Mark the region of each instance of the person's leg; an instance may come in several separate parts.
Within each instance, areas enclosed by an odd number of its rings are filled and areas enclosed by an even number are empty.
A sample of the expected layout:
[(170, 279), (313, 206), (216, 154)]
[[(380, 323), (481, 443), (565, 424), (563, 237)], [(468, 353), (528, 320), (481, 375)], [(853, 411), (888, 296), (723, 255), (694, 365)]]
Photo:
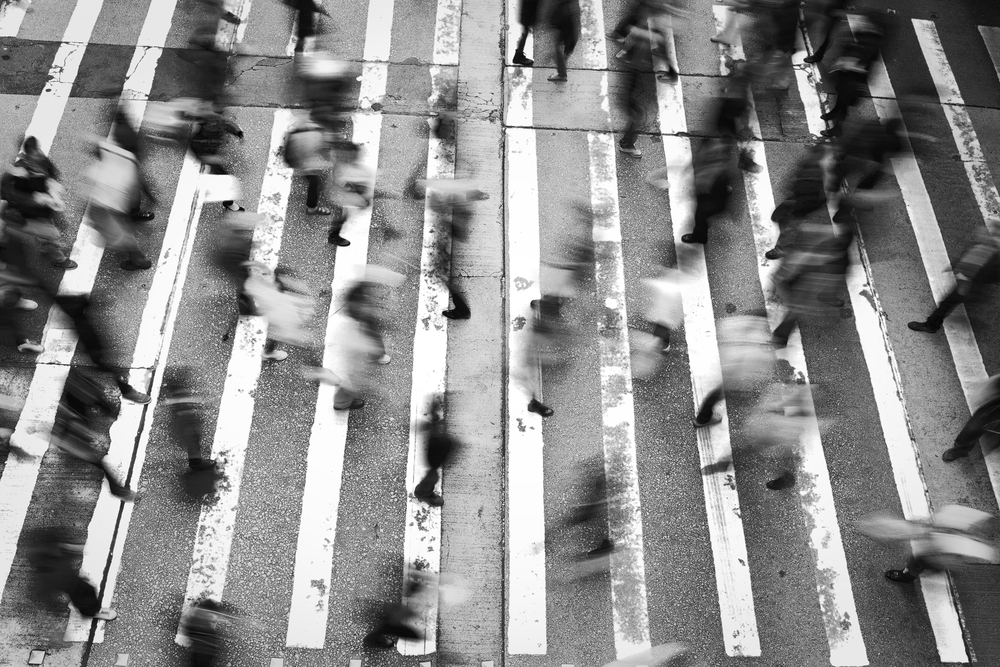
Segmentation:
[(534, 61), (526, 56), (524, 52), (528, 36), (531, 29), (530, 26), (522, 26), (522, 31), (517, 44), (515, 53), (513, 57), (513, 63), (520, 66), (532, 66)]
[(712, 422), (714, 417), (714, 409), (723, 397), (724, 393), (721, 386), (710, 391), (703, 399), (695, 418), (698, 425), (707, 425)]
[(988, 427), (1000, 420), (1000, 403), (992, 402), (977, 409), (969, 418), (957, 436), (952, 447), (944, 452), (943, 459), (947, 462), (967, 456), (987, 431)]
[(670, 329), (666, 326), (660, 323), (653, 322), (652, 325), (652, 335), (656, 337), (663, 352), (669, 351), (670, 346)]
[(350, 241), (340, 235), (343, 226), (347, 219), (347, 215), (342, 207), (336, 206), (332, 212), (333, 217), (328, 235), (328, 243), (336, 245), (340, 247), (345, 247), (350, 245)]
[(772, 341), (777, 345), (783, 347), (787, 344), (788, 337), (790, 336), (797, 323), (797, 315), (790, 308), (783, 320), (775, 329), (772, 335)]
[[(555, 54), (556, 68), (557, 72), (555, 77), (563, 81), (567, 79), (567, 71), (566, 54), (564, 50), (565, 43), (563, 38), (562, 31), (559, 31), (555, 47)], [(554, 77), (550, 77), (552, 80)]]
[(960, 288), (956, 287), (940, 302), (932, 313), (927, 318), (925, 324), (930, 328), (936, 331), (942, 326), (944, 318), (956, 307), (965, 301), (966, 295), (962, 294)]
[(296, 53), (303, 53), (304, 51), (307, 39), (312, 37), (314, 33), (313, 26), (313, 11), (306, 6), (306, 3), (302, 2), (298, 14), (298, 25), (297, 38), (295, 50)]
[(446, 318), (453, 319), (469, 319), (471, 316), (471, 311), (468, 304), (461, 293), (456, 289), (453, 279), (449, 281), (448, 288), (450, 297), (454, 305), (452, 309), (447, 310), (442, 313)]
[(713, 203), (710, 195), (704, 194), (699, 194), (696, 198), (696, 206), (694, 216), (694, 222), (692, 232), (682, 236), (682, 241), (689, 243), (706, 243), (709, 224), (710, 212), (713, 208)]
[(94, 464), (102, 470), (108, 482), (112, 494), (117, 497), (126, 500), (133, 500), (135, 495), (122, 481), (118, 479), (117, 474), (108, 464), (105, 458), (102, 457)]
[(74, 607), (79, 611), (82, 616), (92, 617), (99, 613), (101, 608), (95, 587), (76, 573), (73, 577), (65, 591)]
[(442, 497), (435, 492), (435, 487), (440, 479), (440, 475), (437, 468), (430, 468), (422, 480), (418, 483), (414, 489), (414, 496), (418, 499), (428, 503), (433, 506), (440, 506), (444, 503)]
[(638, 93), (640, 82), (640, 75), (637, 70), (630, 68), (626, 71), (625, 99), (625, 105), (628, 122), (619, 145), (624, 148), (634, 148), (637, 139), (643, 111), (638, 99)]
[(306, 205), (308, 209), (314, 209), (318, 208), (320, 188), (320, 179), (318, 174), (306, 174), (305, 177), (307, 184), (307, 192)]

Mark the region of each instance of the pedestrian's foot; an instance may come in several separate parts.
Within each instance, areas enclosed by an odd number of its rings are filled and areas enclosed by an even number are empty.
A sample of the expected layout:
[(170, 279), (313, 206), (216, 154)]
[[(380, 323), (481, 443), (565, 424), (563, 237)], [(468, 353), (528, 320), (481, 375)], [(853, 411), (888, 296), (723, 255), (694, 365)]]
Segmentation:
[(377, 364), (382, 365), (388, 365), (391, 361), (391, 356), (387, 354), (384, 354), (380, 357), (374, 358), (372, 361)]
[(543, 417), (549, 417), (554, 414), (554, 410), (535, 399), (531, 399), (528, 405), (528, 411), (531, 412), (536, 413)]
[(650, 185), (661, 190), (668, 190), (670, 184), (668, 179), (662, 176), (658, 170), (649, 173), (645, 178), (646, 182)]
[(547, 77), (548, 81), (557, 82), (564, 82), (568, 81), (567, 75), (561, 75), (556, 73)]
[(384, 635), (373, 637), (369, 637), (368, 641), (370, 645), (376, 648), (380, 648), (389, 649), (394, 647), (397, 643), (395, 639)]
[(231, 212), (244, 212), (245, 208), (239, 205), (234, 202), (223, 202), (222, 204), (223, 208)]
[(341, 247), (348, 247), (351, 243), (349, 240), (337, 234), (332, 233), (328, 235), (328, 244), (332, 244)]
[(692, 423), (695, 428), (702, 428), (717, 424), (722, 421), (722, 415), (718, 413), (712, 413), (711, 417), (706, 421), (702, 421), (696, 416), (692, 421)]
[(53, 262), (54, 267), (66, 270), (71, 270), (77, 268), (79, 265), (68, 257), (60, 261)]
[(434, 507), (439, 507), (443, 506), (443, 499), (440, 495), (433, 493), (425, 496), (414, 496), (419, 500), (428, 504)]
[(821, 136), (829, 138), (834, 138), (840, 135), (840, 130), (834, 129), (829, 129), (821, 131)]
[(823, 54), (814, 54), (804, 58), (805, 63), (813, 64), (821, 62), (823, 59)]
[(672, 345), (668, 344), (661, 349), (661, 354), (665, 355), (669, 353), (671, 346)]
[(143, 258), (142, 260), (134, 261), (130, 259), (125, 260), (120, 264), (121, 268), (128, 271), (145, 270), (149, 269), (152, 265), (150, 260), (147, 258)]
[(21, 353), (26, 353), (39, 354), (44, 352), (44, 347), (40, 344), (36, 342), (28, 340), (26, 340), (17, 346), (18, 351)]
[(969, 455), (967, 451), (960, 450), (953, 447), (943, 452), (942, 457), (943, 461), (948, 462), (952, 462), (960, 458), (964, 458)]
[(836, 115), (829, 111), (820, 115), (820, 119), (824, 121), (828, 121), (833, 120), (835, 116)]
[(689, 233), (690, 234), (684, 234), (681, 238), (682, 242), (692, 244), (696, 243), (703, 244), (707, 243), (707, 239), (697, 237), (693, 234)]
[(720, 36), (714, 36), (710, 38), (710, 41), (714, 43), (719, 44), (726, 46), (731, 46), (731, 42), (727, 40)]
[(621, 34), (617, 32), (612, 32), (607, 35), (607, 39), (611, 40), (617, 43), (624, 43), (626, 39), (626, 36)]
[(821, 303), (837, 308), (841, 308), (845, 305), (845, 301), (839, 297), (826, 295), (817, 295), (817, 300)]
[(15, 308), (20, 310), (31, 311), (37, 309), (38, 303), (32, 300), (22, 298), (15, 304)]
[(528, 58), (522, 53), (518, 53), (514, 55), (512, 62), (516, 65), (525, 67), (529, 67), (533, 66), (533, 60)]
[(241, 23), (241, 19), (232, 12), (227, 10), (222, 16), (223, 20), (233, 25), (238, 25)]
[(739, 165), (740, 169), (747, 172), (751, 174), (758, 174), (763, 171), (763, 167), (755, 162), (751, 160), (741, 161)]
[(446, 318), (454, 320), (466, 320), (471, 318), (471, 311), (467, 310), (449, 309), (442, 312), (442, 315)]
[(914, 575), (904, 570), (889, 570), (884, 573), (886, 578), (892, 581), (900, 583), (911, 583), (917, 578)]
[(317, 206), (318, 207), (307, 207), (307, 214), (312, 215), (320, 215), (324, 216), (333, 214), (329, 208)]
[(793, 487), (795, 483), (795, 477), (791, 474), (786, 474), (769, 481), (764, 485), (771, 490), (779, 490)]
[(285, 360), (289, 354), (283, 350), (272, 350), (270, 351), (264, 351), (262, 354), (262, 359), (266, 360), (281, 361)]
[(777, 248), (773, 248), (765, 252), (765, 258), (772, 260), (776, 260), (780, 259), (784, 256), (784, 252)]
[(192, 470), (197, 471), (215, 468), (217, 464), (214, 459), (208, 459), (200, 458), (198, 459), (189, 459), (189, 468)]
[(127, 487), (125, 487), (112, 494), (123, 502), (134, 502), (137, 496), (136, 492)]
[(637, 158), (641, 158), (642, 154), (641, 150), (635, 145), (629, 146), (624, 145), (620, 140), (618, 143), (618, 149), (623, 153), (631, 156)]
[(136, 222), (146, 222), (154, 219), (156, 215), (152, 212), (148, 211), (142, 211), (136, 213), (132, 215), (132, 220)]
[(139, 404), (147, 404), (151, 401), (149, 395), (140, 392), (133, 387), (128, 386), (121, 391), (121, 395), (124, 400)]
[(600, 545), (594, 549), (590, 550), (587, 554), (588, 558), (594, 559), (609, 555), (614, 550), (614, 546), (610, 539), (604, 539)]
[(354, 410), (363, 408), (365, 405), (365, 401), (362, 399), (355, 398), (349, 406), (343, 407), (335, 407), (336, 410)]
[(676, 83), (679, 78), (679, 73), (672, 68), (666, 71), (662, 71), (658, 72), (656, 76), (659, 81), (667, 83)]
[(787, 338), (784, 338), (776, 335), (772, 335), (771, 340), (771, 346), (777, 349), (782, 349), (786, 347), (788, 342)]
[(940, 327), (926, 322), (912, 321), (907, 324), (908, 328), (914, 331), (929, 333), (936, 333)]
[(115, 620), (118, 615), (116, 610), (109, 608), (103, 608), (92, 617), (99, 620), (110, 621)]

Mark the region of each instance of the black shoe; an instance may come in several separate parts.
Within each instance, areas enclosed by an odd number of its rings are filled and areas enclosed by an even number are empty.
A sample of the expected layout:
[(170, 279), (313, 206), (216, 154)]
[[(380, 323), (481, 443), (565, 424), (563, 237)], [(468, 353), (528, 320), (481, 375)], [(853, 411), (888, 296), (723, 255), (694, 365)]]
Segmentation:
[(189, 459), (189, 469), (197, 471), (204, 470), (216, 467), (217, 464), (215, 460), (200, 458), (198, 459)]
[(230, 11), (226, 11), (221, 18), (225, 21), (233, 25), (240, 25), (241, 21), (240, 18)]
[(121, 395), (122, 399), (139, 404), (147, 404), (151, 401), (149, 395), (140, 392), (130, 385), (121, 390)]
[(528, 411), (531, 412), (536, 413), (543, 417), (549, 417), (554, 414), (554, 410), (543, 404), (535, 399), (531, 399), (528, 405)]
[(527, 67), (533, 66), (533, 60), (528, 58), (522, 53), (516, 53), (512, 60), (513, 64), (520, 66)]
[(351, 410), (360, 409), (365, 406), (365, 401), (362, 399), (354, 399), (350, 405), (346, 407), (342, 408), (335, 407), (334, 410)]
[(773, 248), (765, 252), (765, 257), (770, 260), (777, 260), (782, 258), (785, 253), (777, 248)]
[(772, 347), (778, 349), (782, 349), (786, 347), (788, 342), (787, 337), (781, 337), (776, 335), (772, 335), (771, 342)]
[(246, 209), (243, 207), (232, 202), (223, 202), (222, 207), (226, 210), (232, 212), (244, 212)]
[(145, 270), (149, 269), (152, 265), (150, 260), (147, 258), (143, 258), (142, 260), (136, 261), (129, 259), (125, 260), (120, 264), (121, 268), (128, 271)]
[(679, 73), (672, 68), (666, 71), (662, 71), (658, 72), (656, 76), (657, 80), (667, 83), (676, 83), (679, 78)]
[(132, 220), (136, 222), (146, 222), (155, 219), (155, 214), (151, 212), (147, 211), (143, 211), (132, 214)]
[(815, 64), (821, 62), (823, 59), (823, 54), (816, 53), (816, 54), (811, 55), (804, 58), (804, 62), (810, 64)]
[(790, 473), (786, 473), (775, 479), (768, 481), (765, 486), (771, 490), (779, 490), (793, 487), (796, 481), (794, 475)]
[(588, 558), (596, 559), (608, 555), (614, 551), (614, 546), (610, 539), (604, 539), (601, 544), (601, 545), (594, 549), (590, 550), (587, 554)]
[(936, 326), (928, 322), (910, 321), (907, 326), (912, 330), (920, 332), (931, 333), (935, 333), (940, 329), (940, 325)]
[(827, 112), (822, 114), (821, 113), (820, 119), (824, 121), (828, 121), (832, 120), (837, 116), (831, 112)]
[(335, 245), (339, 247), (345, 247), (350, 246), (351, 242), (347, 239), (337, 234), (332, 233), (328, 235), (328, 243)]
[(443, 316), (449, 319), (456, 320), (468, 320), (471, 316), (471, 311), (468, 310), (450, 309), (442, 312)]
[(953, 447), (943, 452), (942, 457), (943, 461), (948, 462), (954, 461), (960, 458), (964, 458), (968, 456), (969, 452)]
[(690, 244), (698, 243), (701, 244), (707, 244), (707, 238), (697, 238), (694, 234), (684, 234), (681, 238), (682, 242)]
[(885, 577), (892, 581), (900, 583), (911, 583), (916, 580), (916, 576), (903, 570), (890, 570), (885, 572)]
[(425, 496), (414, 496), (419, 500), (428, 504), (433, 507), (439, 507), (443, 506), (443, 499), (440, 495), (433, 493)]
[(710, 418), (706, 421), (702, 421), (697, 418), (697, 415), (692, 421), (692, 423), (695, 428), (702, 428), (717, 424), (722, 421), (722, 415), (718, 413), (713, 413)]
[(821, 136), (828, 138), (834, 138), (840, 135), (841, 131), (838, 129), (830, 129), (821, 131)]
[(58, 262), (53, 262), (53, 266), (60, 269), (69, 270), (76, 269), (79, 265), (68, 257)]

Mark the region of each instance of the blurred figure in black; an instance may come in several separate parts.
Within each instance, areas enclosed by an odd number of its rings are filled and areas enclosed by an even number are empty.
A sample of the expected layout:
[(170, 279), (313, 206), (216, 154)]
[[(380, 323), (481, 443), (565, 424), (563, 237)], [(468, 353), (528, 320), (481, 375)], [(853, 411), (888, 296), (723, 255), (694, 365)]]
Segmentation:
[(860, 15), (853, 29), (853, 37), (850, 31), (845, 31), (838, 58), (830, 68), (829, 75), (836, 97), (836, 102), (830, 110), (822, 115), (821, 119), (832, 123), (830, 128), (821, 132), (822, 136), (835, 137), (841, 134), (843, 124), (849, 109), (855, 105), (867, 88), (867, 82), (872, 64), (878, 58), (884, 34), (883, 26), (874, 20), (874, 15)]
[(334, 167), (333, 144), (333, 137), (330, 131), (310, 118), (295, 125), (289, 132), (285, 140), (285, 159), (288, 165), (304, 176), (307, 182), (306, 211), (308, 215), (333, 216), (331, 227), (328, 233), (328, 243), (341, 247), (349, 246), (351, 241), (341, 236), (341, 230), (348, 217), (342, 207), (336, 205), (333, 209), (318, 205), (323, 177)]
[(133, 221), (150, 221), (156, 216), (151, 212), (141, 210), (141, 197), (143, 193), (154, 207), (158, 201), (150, 188), (144, 164), (144, 142), (138, 130), (133, 124), (128, 114), (123, 107), (119, 106), (116, 110), (114, 121), (112, 125), (111, 138), (113, 142), (135, 156), (138, 170), (138, 191), (131, 214)]
[(35, 310), (38, 305), (35, 301), (23, 298), (21, 290), (24, 286), (36, 284), (31, 280), (6, 267), (2, 267), (0, 271), (0, 330), (5, 332), (12, 337), (13, 341), (19, 352), (26, 354), (41, 354), (45, 348), (39, 343), (28, 338), (21, 324), (21, 312)]
[[(203, 165), (208, 166), (209, 174), (228, 175), (218, 154), (221, 149), (227, 133), (236, 137), (241, 141), (245, 140), (243, 131), (237, 123), (223, 114), (221, 106), (215, 106), (211, 108), (206, 108), (195, 124), (195, 130), (190, 142), (190, 149)], [(235, 212), (241, 212), (246, 210), (232, 200), (224, 200), (221, 205), (228, 211)]]
[(522, 27), (522, 31), (516, 46), (515, 53), (512, 60), (513, 64), (525, 67), (531, 67), (534, 61), (526, 56), (524, 51), (529, 33), (531, 33), (537, 20), (538, 10), (538, 0), (521, 0), (519, 16), (519, 22)]
[[(992, 437), (989, 446), (996, 448), (997, 442), (996, 436), (1000, 433), (1000, 373), (989, 378), (986, 385), (980, 393), (979, 405), (961, 430), (954, 442), (953, 446), (943, 453), (942, 458), (945, 462), (951, 462), (968, 456), (976, 445), (987, 433)], [(987, 452), (988, 446), (983, 444), (984, 456)]]
[(203, 399), (195, 390), (191, 369), (187, 367), (174, 368), (172, 379), (164, 384), (164, 397), (161, 402), (170, 410), (175, 434), (178, 444), (187, 452), (189, 468), (193, 471), (205, 470), (216, 467), (216, 462), (212, 459), (202, 457)]
[(798, 29), (798, 21), (800, 0), (776, 0), (760, 4), (765, 10), (768, 21), (765, 25), (764, 34), (766, 46), (763, 54), (753, 61), (762, 63), (766, 84), (766, 89), (772, 91), (784, 91), (788, 89), (792, 80), (791, 57), (795, 50), (795, 36)]
[(608, 533), (608, 521), (607, 514), (611, 499), (609, 499), (603, 457), (597, 456), (586, 461), (580, 465), (578, 478), (584, 487), (568, 523), (571, 527), (593, 525), (595, 532), (603, 535), (598, 546), (587, 551), (587, 558), (596, 559), (607, 556), (614, 550), (614, 544)]
[(218, 22), (207, 25), (203, 25), (195, 30), (189, 41), (194, 48), (177, 52), (179, 57), (194, 64), (193, 80), (194, 96), (209, 105), (225, 105), (225, 90), (229, 59), (229, 53), (218, 48), (216, 44)]
[(424, 477), (414, 488), (414, 497), (434, 507), (439, 507), (443, 505), (443, 498), (435, 492), (435, 488), (441, 476), (439, 472), (443, 465), (451, 459), (458, 447), (458, 441), (447, 433), (444, 418), (444, 399), (439, 396), (434, 396), (431, 401), (431, 407), (429, 416), (426, 422), (422, 423), (419, 427), (423, 432), (426, 445), (425, 454), (428, 467), (428, 471)]
[(972, 244), (954, 266), (955, 286), (928, 317), (924, 322), (912, 321), (907, 324), (911, 330), (929, 333), (935, 333), (940, 329), (946, 316), (957, 306), (978, 295), (984, 285), (997, 283), (1000, 278), (1000, 218), (992, 216), (986, 220), (986, 227), (977, 230)]
[(32, 563), (36, 571), (38, 588), (45, 602), (54, 605), (62, 594), (67, 595), (73, 605), (82, 616), (108, 621), (118, 618), (115, 609), (101, 607), (97, 589), (79, 574), (79, 568), (74, 563), (74, 554), (80, 550), (61, 530), (50, 528), (41, 530), (36, 537)]
[(391, 357), (386, 352), (383, 336), (381, 332), (383, 328), (376, 299), (377, 285), (370, 281), (360, 281), (349, 290), (345, 298), (347, 314), (357, 322), (361, 332), (370, 345), (369, 360), (380, 365), (385, 365), (391, 363)]
[(650, 30), (632, 24), (620, 50), (616, 55), (626, 66), (624, 90), (620, 103), (625, 109), (628, 121), (618, 145), (620, 152), (635, 158), (641, 158), (642, 152), (636, 143), (640, 129), (645, 118), (645, 111), (640, 98), (642, 89), (643, 75), (653, 70), (653, 58), (652, 51), (656, 37)]
[(694, 225), (691, 233), (682, 235), (681, 240), (685, 243), (695, 243), (706, 244), (710, 218), (725, 211), (728, 205), (732, 189), (731, 185), (732, 175), (732, 157), (734, 142), (731, 137), (707, 138), (694, 158), (696, 205), (694, 216)]
[[(719, 98), (716, 114), (716, 130), (722, 136), (745, 142), (752, 138), (749, 122), (749, 114), (752, 108), (750, 97), (753, 80), (753, 68), (744, 64), (737, 64), (733, 77)], [(745, 147), (740, 147), (737, 165), (742, 170), (752, 173), (759, 173), (763, 169), (755, 162), (753, 152)]]
[(822, 38), (819, 45), (810, 56), (805, 57), (804, 62), (812, 64), (821, 62), (832, 40), (833, 35), (845, 18), (848, 5), (847, 0), (819, 0), (819, 7), (807, 11), (807, 16), (816, 15), (816, 20), (820, 27)]
[(230, 280), (238, 295), (238, 310), (240, 315), (253, 315), (253, 305), (251, 299), (244, 290), (249, 275), (250, 255), (253, 245), (253, 238), (256, 227), (261, 221), (261, 214), (242, 212), (227, 212), (223, 219), (222, 229), (215, 248), (217, 262)]
[(58, 408), (52, 433), (54, 442), (62, 451), (101, 469), (107, 480), (112, 494), (125, 501), (133, 501), (137, 495), (118, 477), (117, 472), (111, 469), (102, 453), (96, 449), (96, 438), (91, 419), (91, 412), (96, 409), (112, 417), (117, 416), (119, 410), (108, 401), (104, 394), (102, 387), (84, 372), (77, 368), (72, 368), (68, 375), (62, 399)]
[(572, 54), (579, 39), (581, 29), (579, 0), (554, 0), (554, 5), (550, 17), (550, 24), (556, 31), (555, 59), (557, 72), (548, 77), (548, 81), (559, 82), (567, 82), (567, 71), (566, 60)]
[(420, 576), (418, 571), (414, 571), (406, 586), (401, 602), (388, 605), (380, 616), (375, 629), (364, 638), (365, 645), (377, 648), (391, 648), (396, 645), (398, 639), (420, 639), (424, 634), (415, 626), (420, 617), (413, 609), (412, 603), (417, 601), (418, 597), (424, 594), (427, 583), (426, 578)]
[(771, 217), (772, 221), (778, 223), (780, 232), (774, 247), (765, 253), (766, 259), (775, 260), (782, 258), (794, 245), (800, 221), (827, 203), (828, 191), (832, 186), (829, 168), (830, 158), (829, 145), (820, 143), (812, 146), (799, 161), (786, 199), (777, 206)]
[[(845, 122), (843, 134), (835, 142), (837, 173), (838, 181), (846, 179), (849, 171), (848, 166), (853, 162), (861, 162), (865, 168), (853, 192), (841, 199), (834, 220), (838, 222), (848, 222), (852, 213), (856, 210), (870, 210), (871, 206), (866, 200), (871, 198), (870, 192), (877, 185), (886, 169), (888, 160), (906, 149), (909, 135), (904, 129), (901, 119), (893, 117), (884, 124), (875, 119), (856, 119)], [(912, 135), (933, 141), (935, 138), (924, 135)]]
[(57, 294), (53, 296), (57, 305), (70, 317), (74, 324), (78, 335), (79, 341), (86, 349), (93, 362), (100, 368), (113, 376), (120, 391), (123, 399), (142, 404), (149, 403), (150, 397), (131, 386), (121, 371), (109, 363), (105, 357), (107, 351), (102, 337), (93, 326), (88, 313), (90, 302), (86, 295), (67, 295)]
[(214, 667), (219, 651), (221, 635), (220, 626), (227, 615), (223, 614), (221, 606), (216, 601), (209, 599), (203, 599), (194, 603), (182, 621), (182, 634), (190, 641), (189, 651), (191, 667)]

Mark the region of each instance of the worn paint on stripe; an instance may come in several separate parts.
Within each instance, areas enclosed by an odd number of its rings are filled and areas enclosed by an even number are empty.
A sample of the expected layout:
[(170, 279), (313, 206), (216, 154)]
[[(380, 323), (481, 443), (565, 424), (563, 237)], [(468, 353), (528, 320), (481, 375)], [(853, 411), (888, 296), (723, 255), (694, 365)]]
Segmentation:
[(602, 413), (602, 434), (608, 494), (621, 500), (609, 508), (609, 535), (616, 547), (610, 557), (611, 594), (616, 656), (620, 659), (651, 648), (647, 604), (641, 501), (636, 459), (635, 422), (625, 291), (625, 285), (614, 139), (612, 134), (589, 132), (588, 139), (590, 158), (590, 181), (595, 251), (595, 275), (598, 294), (605, 298), (605, 303), (613, 303), (614, 318), (604, 320), (599, 325)]
[(994, 66), (998, 79), (1000, 79), (1000, 27), (992, 26), (978, 26), (979, 30)]
[(581, 18), (581, 36), (571, 58), (579, 63), (578, 67), (583, 69), (606, 70), (608, 61), (602, 4), (601, 0), (580, 0)]
[[(908, 151), (890, 159), (893, 171), (900, 188), (930, 286), (935, 300), (940, 301), (955, 285), (951, 265), (935, 214), (915, 157)], [(923, 574), (919, 581), (941, 662), (968, 662), (961, 626), (946, 573)], [(982, 357), (964, 306), (960, 305), (945, 319), (943, 327), (970, 411), (974, 408), (972, 399), (987, 376)], [(901, 117), (894, 91), (882, 60), (878, 59), (873, 66), (869, 84), (876, 112), (883, 121)], [(903, 502), (904, 513), (910, 508), (919, 517), (919, 498), (913, 498), (911, 508)], [(987, 456), (987, 466), (997, 469), (996, 451)]]
[(432, 64), (442, 66), (457, 66), (459, 62), (459, 54), (462, 6), (462, 0), (438, 0), (432, 57)]
[[(286, 636), (286, 647), (322, 649), (325, 644), (332, 580), (332, 573), (345, 449), (350, 412), (333, 409), (335, 388), (326, 384), (320, 384), (307, 457), (307, 468), (294, 569), (292, 598)], [(331, 306), (329, 310), (322, 365), (333, 369), (344, 356), (341, 321), (346, 317), (338, 308), (351, 286), (363, 276), (367, 260), (372, 207), (351, 211), (341, 233), (352, 241), (350, 246), (338, 248), (331, 287)], [(382, 121), (381, 113), (355, 113), (353, 120), (353, 141), (362, 147), (362, 163), (374, 172), (377, 168)], [(365, 63), (359, 98), (364, 109), (365, 100), (381, 99), (385, 93), (387, 64), (381, 63)], [(366, 35), (366, 41), (385, 42), (392, 25), (369, 20), (368, 26), (376, 32)], [(384, 14), (387, 5), (391, 14), (392, 2), (370, 4), (369, 15)]]
[[(660, 129), (668, 174), (670, 211), (678, 266), (688, 280), (682, 295), (684, 323), (695, 409), (708, 392), (720, 385), (722, 378), (715, 323), (704, 253), (702, 246), (684, 244), (680, 239), (693, 218), (694, 189), (690, 139), (670, 135), (687, 132), (682, 98), (683, 81), (671, 85), (657, 81), (657, 95)], [(695, 431), (701, 466), (718, 469), (714, 474), (702, 476), (710, 541), (712, 548), (724, 645), (727, 655), (752, 657), (761, 655), (746, 546), (732, 456), (725, 400), (719, 404), (724, 420), (714, 427)]]
[[(720, 59), (719, 64), (720, 73), (724, 76), (730, 76), (733, 72), (733, 63), (737, 61), (744, 61), (746, 60), (742, 45), (741, 33), (737, 29), (733, 43), (729, 46), (717, 44)], [(728, 6), (717, 4), (713, 6), (713, 12), (716, 34), (721, 34), (724, 28), (729, 10)]]
[[(795, 32), (795, 50), (792, 55), (792, 64), (800, 99), (803, 105), (806, 120), (809, 131), (814, 138), (819, 138), (822, 131), (827, 129), (826, 123), (819, 116), (824, 113), (822, 99), (826, 97), (821, 75), (816, 64), (805, 63), (804, 59), (808, 56), (801, 29)], [(801, 16), (802, 12), (800, 8), (800, 19), (804, 22)]]
[[(181, 617), (186, 614), (192, 603), (203, 596), (221, 600), (226, 581), (247, 446), (255, 404), (255, 391), (261, 370), (261, 357), (267, 329), (266, 320), (259, 316), (240, 316), (233, 338), (234, 344), (228, 365), (213, 442), (212, 457), (216, 459), (224, 479), (219, 484), (216, 494), (202, 507), (192, 553), (192, 559)], [(292, 111), (282, 109), (275, 112), (266, 167), (257, 208), (263, 219), (255, 231), (251, 261), (265, 264), (273, 271), (277, 264), (293, 170), (285, 165), (281, 154), (285, 136), (293, 121)], [(178, 642), (184, 642), (179, 631)]]
[(1000, 199), (981, 146), (946, 56), (934, 23), (926, 20), (912, 19), (921, 49), (929, 69), (945, 115), (949, 123), (961, 161), (964, 166), (975, 197), (983, 216), (1000, 216)]
[(31, 4), (31, 0), (23, 0), (13, 1), (9, 0), (0, 5), (0, 37), (16, 37), (19, 31), (21, 25), (25, 17), (26, 11)]

